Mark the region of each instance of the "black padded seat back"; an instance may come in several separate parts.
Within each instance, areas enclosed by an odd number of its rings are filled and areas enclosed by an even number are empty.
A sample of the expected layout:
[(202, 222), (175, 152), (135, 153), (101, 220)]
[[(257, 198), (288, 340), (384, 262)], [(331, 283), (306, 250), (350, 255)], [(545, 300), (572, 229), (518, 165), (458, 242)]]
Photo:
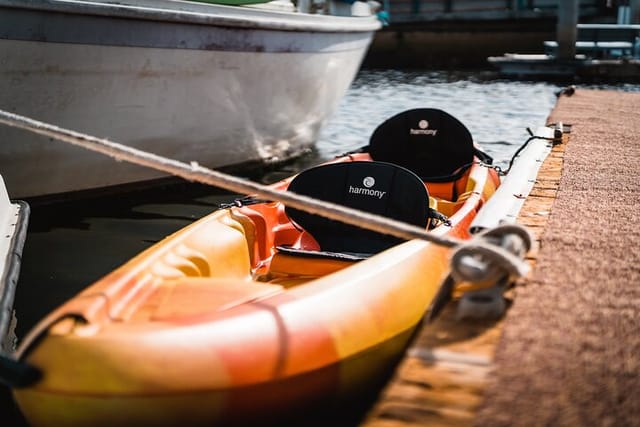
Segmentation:
[[(287, 190), (303, 195), (398, 220), (422, 227), (427, 227), (429, 212), (429, 197), (423, 181), (413, 173), (406, 169), (389, 163), (364, 161), (329, 164), (318, 166), (301, 172), (291, 182)], [(322, 251), (364, 254), (376, 253), (402, 242), (401, 238), (379, 233), (288, 207), (284, 210), (291, 220), (314, 237), (319, 244)]]
[(472, 136), (464, 124), (448, 113), (439, 109), (427, 108), (406, 110), (386, 120), (375, 129), (365, 150), (369, 152), (373, 160), (393, 163), (404, 167), (412, 171), (425, 180), (432, 181), (451, 180), (454, 173), (464, 166), (469, 166), (474, 160), (475, 149)]

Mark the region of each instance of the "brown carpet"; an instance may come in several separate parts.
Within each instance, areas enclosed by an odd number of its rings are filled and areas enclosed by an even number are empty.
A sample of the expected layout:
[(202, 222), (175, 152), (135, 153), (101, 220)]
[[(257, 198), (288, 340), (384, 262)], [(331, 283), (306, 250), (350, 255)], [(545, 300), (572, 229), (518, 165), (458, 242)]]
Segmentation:
[(640, 426), (640, 94), (612, 91), (578, 90), (571, 96), (560, 96), (548, 123), (561, 122), (574, 125), (566, 149), (560, 187), (542, 239), (536, 266), (531, 278), (524, 286), (517, 288), (514, 303), (507, 315), (504, 332), (496, 352), (496, 369), (485, 392), (475, 426)]

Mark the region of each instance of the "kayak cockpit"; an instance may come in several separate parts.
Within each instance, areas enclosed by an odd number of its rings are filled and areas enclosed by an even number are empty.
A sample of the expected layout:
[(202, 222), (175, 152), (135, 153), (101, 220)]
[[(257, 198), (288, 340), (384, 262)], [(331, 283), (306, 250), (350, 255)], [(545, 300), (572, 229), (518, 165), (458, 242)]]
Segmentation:
[[(490, 158), (476, 148), (469, 130), (454, 117), (439, 109), (416, 109), (403, 112), (383, 122), (372, 134), (369, 144), (356, 152), (337, 158), (330, 162), (304, 171), (284, 183), (279, 189), (390, 218), (426, 229), (449, 223), (472, 195), (483, 193), (487, 176), (477, 166), (478, 158), (491, 162)], [(277, 279), (297, 277), (290, 283), (299, 284), (302, 277), (318, 277), (343, 268), (402, 242), (400, 239), (277, 204), (263, 203), (234, 209), (234, 217), (247, 227), (247, 236), (255, 235), (249, 245), (255, 277), (271, 282)]]
[[(229, 209), (231, 217), (244, 227), (244, 233), (247, 237), (254, 279), (267, 282), (293, 286), (342, 269), (402, 242), (401, 239), (333, 221), (293, 209), (288, 209), (279, 203), (261, 203)], [(322, 185), (316, 185), (312, 191), (300, 190), (295, 178), (290, 186), (294, 192), (391, 218), (428, 229), (450, 227), (443, 221), (456, 220), (456, 215), (471, 195), (482, 193), (485, 180), (478, 176), (486, 174), (486, 168), (468, 168), (453, 181), (425, 182), (405, 169), (383, 163), (373, 162), (368, 153), (360, 153), (341, 158), (338, 162), (305, 171), (302, 177), (307, 182), (307, 173), (321, 172)], [(359, 190), (344, 177), (365, 165), (362, 176), (355, 174), (350, 178), (360, 183), (359, 188), (366, 188), (361, 182), (371, 175), (366, 173), (369, 167), (400, 171), (404, 178), (399, 184), (405, 190), (394, 206), (366, 206), (348, 202), (344, 193)], [(321, 190), (325, 186), (337, 191), (325, 194)], [(394, 213), (393, 209), (400, 209), (400, 213)], [(313, 176), (310, 181), (314, 181), (319, 177)], [(419, 215), (411, 216), (416, 211)]]

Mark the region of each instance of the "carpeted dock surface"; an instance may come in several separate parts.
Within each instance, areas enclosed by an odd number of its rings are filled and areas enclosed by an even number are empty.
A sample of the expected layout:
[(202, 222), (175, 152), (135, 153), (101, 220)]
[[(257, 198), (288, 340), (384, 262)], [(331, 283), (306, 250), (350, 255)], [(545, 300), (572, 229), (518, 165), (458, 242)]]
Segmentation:
[(548, 121), (573, 125), (564, 154), (564, 163), (556, 199), (540, 241), (540, 248), (532, 277), (517, 289), (517, 295), (504, 320), (504, 329), (496, 350), (494, 364), (473, 424), (478, 426), (640, 426), (640, 94), (577, 89), (572, 96), (561, 95)]

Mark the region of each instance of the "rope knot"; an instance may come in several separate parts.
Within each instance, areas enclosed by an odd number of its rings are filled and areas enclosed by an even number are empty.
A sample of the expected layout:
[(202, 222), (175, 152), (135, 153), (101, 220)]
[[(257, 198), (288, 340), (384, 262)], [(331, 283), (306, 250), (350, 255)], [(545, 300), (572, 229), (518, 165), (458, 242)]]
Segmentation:
[(477, 319), (496, 318), (502, 315), (507, 307), (502, 294), (505, 287), (518, 278), (526, 275), (530, 268), (524, 257), (531, 247), (533, 238), (529, 231), (520, 225), (510, 224), (486, 230), (478, 234), (470, 241), (458, 247), (454, 252), (451, 259), (451, 277), (456, 284), (456, 293), (462, 294), (457, 310), (459, 319), (470, 318)]
[(471, 282), (478, 285), (493, 285), (507, 277), (512, 279), (524, 276), (529, 272), (529, 265), (523, 258), (532, 246), (532, 236), (526, 228), (515, 224), (509, 224), (486, 230), (478, 234), (470, 241), (458, 247), (454, 252), (451, 259), (451, 274), (456, 282)]

